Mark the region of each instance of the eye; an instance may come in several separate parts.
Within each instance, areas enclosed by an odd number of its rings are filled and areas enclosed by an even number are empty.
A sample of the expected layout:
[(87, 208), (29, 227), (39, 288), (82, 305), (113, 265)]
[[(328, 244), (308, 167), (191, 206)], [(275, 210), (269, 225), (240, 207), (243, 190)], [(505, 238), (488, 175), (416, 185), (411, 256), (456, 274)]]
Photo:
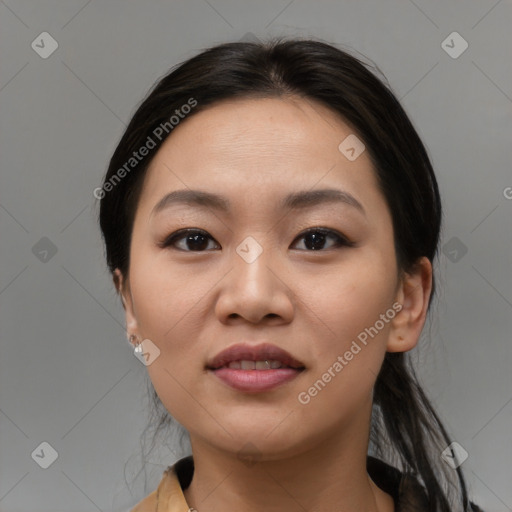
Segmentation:
[[(191, 228), (177, 231), (169, 236), (158, 245), (162, 248), (172, 247), (185, 252), (203, 252), (208, 249), (208, 242), (214, 241), (219, 249), (220, 245), (205, 231), (198, 229), (189, 229)], [(304, 232), (294, 240), (304, 239), (304, 247), (309, 251), (316, 251), (324, 249), (325, 244), (328, 239), (334, 240), (334, 244), (326, 249), (337, 248), (345, 246), (352, 248), (355, 244), (336, 231), (325, 228), (311, 228)], [(177, 245), (180, 241), (181, 246)]]
[(315, 251), (322, 249), (329, 238), (335, 240), (334, 246), (328, 247), (326, 249), (337, 248), (344, 246), (353, 247), (355, 244), (336, 231), (324, 228), (311, 228), (301, 234), (297, 239), (304, 239), (304, 246), (308, 249)]
[[(172, 246), (180, 250), (187, 252), (202, 252), (207, 248), (209, 240), (213, 241), (214, 239), (205, 231), (197, 229), (183, 229), (172, 234), (163, 241), (160, 245), (161, 248)], [(183, 240), (181, 247), (177, 247), (177, 242)]]

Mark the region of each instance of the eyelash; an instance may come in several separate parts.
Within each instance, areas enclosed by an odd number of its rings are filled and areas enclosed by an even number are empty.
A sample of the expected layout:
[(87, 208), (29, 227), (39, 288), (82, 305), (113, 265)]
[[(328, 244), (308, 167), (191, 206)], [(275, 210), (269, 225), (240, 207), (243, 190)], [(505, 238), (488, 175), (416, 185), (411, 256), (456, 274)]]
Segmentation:
[[(354, 247), (356, 244), (335, 230), (319, 227), (309, 228), (298, 235), (294, 241), (311, 233), (320, 233), (327, 236), (331, 236), (337, 240), (335, 246), (325, 249), (314, 250), (300, 249), (309, 252), (324, 252), (329, 249), (345, 247)], [(207, 250), (197, 251), (180, 249), (171, 246), (178, 241), (194, 234), (199, 234), (211, 240), (214, 240), (206, 231), (199, 229), (188, 228), (179, 230), (166, 237), (162, 242), (158, 244), (160, 248), (170, 248), (184, 252), (207, 252)]]

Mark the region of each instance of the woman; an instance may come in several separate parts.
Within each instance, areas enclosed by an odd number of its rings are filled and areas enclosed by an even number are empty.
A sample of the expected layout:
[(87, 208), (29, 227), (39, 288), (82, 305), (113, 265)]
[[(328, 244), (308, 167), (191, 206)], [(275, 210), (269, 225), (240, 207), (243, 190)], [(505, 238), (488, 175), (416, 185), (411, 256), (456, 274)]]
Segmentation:
[(212, 47), (177, 67), (157, 84), (135, 113), (112, 158), (99, 197), (101, 201), (100, 219), (108, 264), (125, 310), (128, 337), (146, 365), (156, 394), (169, 414), (189, 432), (192, 454), (166, 469), (158, 488), (138, 504), (133, 511), (280, 511), (478, 511), (469, 501), (457, 451), (415, 378), (404, 354), (417, 345), (434, 292), (433, 262), (437, 253), (441, 219), (440, 193), (426, 150), (395, 96), (359, 60), (323, 42), (279, 39), (265, 44), (233, 43)]

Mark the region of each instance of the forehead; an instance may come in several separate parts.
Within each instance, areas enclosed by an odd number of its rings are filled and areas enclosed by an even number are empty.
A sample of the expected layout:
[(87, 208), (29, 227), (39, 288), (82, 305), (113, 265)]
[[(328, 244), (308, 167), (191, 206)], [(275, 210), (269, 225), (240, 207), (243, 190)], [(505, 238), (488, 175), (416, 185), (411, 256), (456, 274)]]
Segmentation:
[(356, 195), (358, 189), (376, 193), (377, 187), (372, 164), (368, 154), (364, 152), (351, 162), (338, 148), (347, 137), (355, 135), (353, 129), (334, 112), (314, 100), (290, 97), (281, 98), (240, 99), (221, 102), (196, 113), (180, 123), (162, 145), (150, 164), (144, 182), (140, 203), (156, 203), (164, 193), (174, 189), (200, 188), (237, 198), (251, 196), (263, 200), (267, 197), (275, 199), (284, 188), (288, 191), (336, 186)]
[(218, 103), (192, 116), (177, 127), (163, 145), (162, 149), (172, 151), (184, 142), (189, 147), (195, 145), (196, 152), (206, 149), (211, 156), (223, 159), (227, 154), (231, 158), (242, 152), (244, 156), (275, 157), (284, 154), (291, 158), (295, 154), (297, 159), (305, 152), (317, 154), (328, 148), (337, 149), (340, 136), (349, 135), (353, 131), (337, 114), (315, 101), (293, 97), (281, 98), (237, 99)]

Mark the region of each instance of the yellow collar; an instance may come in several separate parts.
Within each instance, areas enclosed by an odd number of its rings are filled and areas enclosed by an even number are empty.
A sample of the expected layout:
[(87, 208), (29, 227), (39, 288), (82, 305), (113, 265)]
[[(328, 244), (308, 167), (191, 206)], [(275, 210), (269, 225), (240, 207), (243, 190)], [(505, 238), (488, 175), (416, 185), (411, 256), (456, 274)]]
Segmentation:
[(168, 467), (164, 472), (158, 488), (137, 504), (130, 512), (194, 512), (187, 503), (177, 474), (177, 464), (185, 464), (193, 458), (189, 456)]

